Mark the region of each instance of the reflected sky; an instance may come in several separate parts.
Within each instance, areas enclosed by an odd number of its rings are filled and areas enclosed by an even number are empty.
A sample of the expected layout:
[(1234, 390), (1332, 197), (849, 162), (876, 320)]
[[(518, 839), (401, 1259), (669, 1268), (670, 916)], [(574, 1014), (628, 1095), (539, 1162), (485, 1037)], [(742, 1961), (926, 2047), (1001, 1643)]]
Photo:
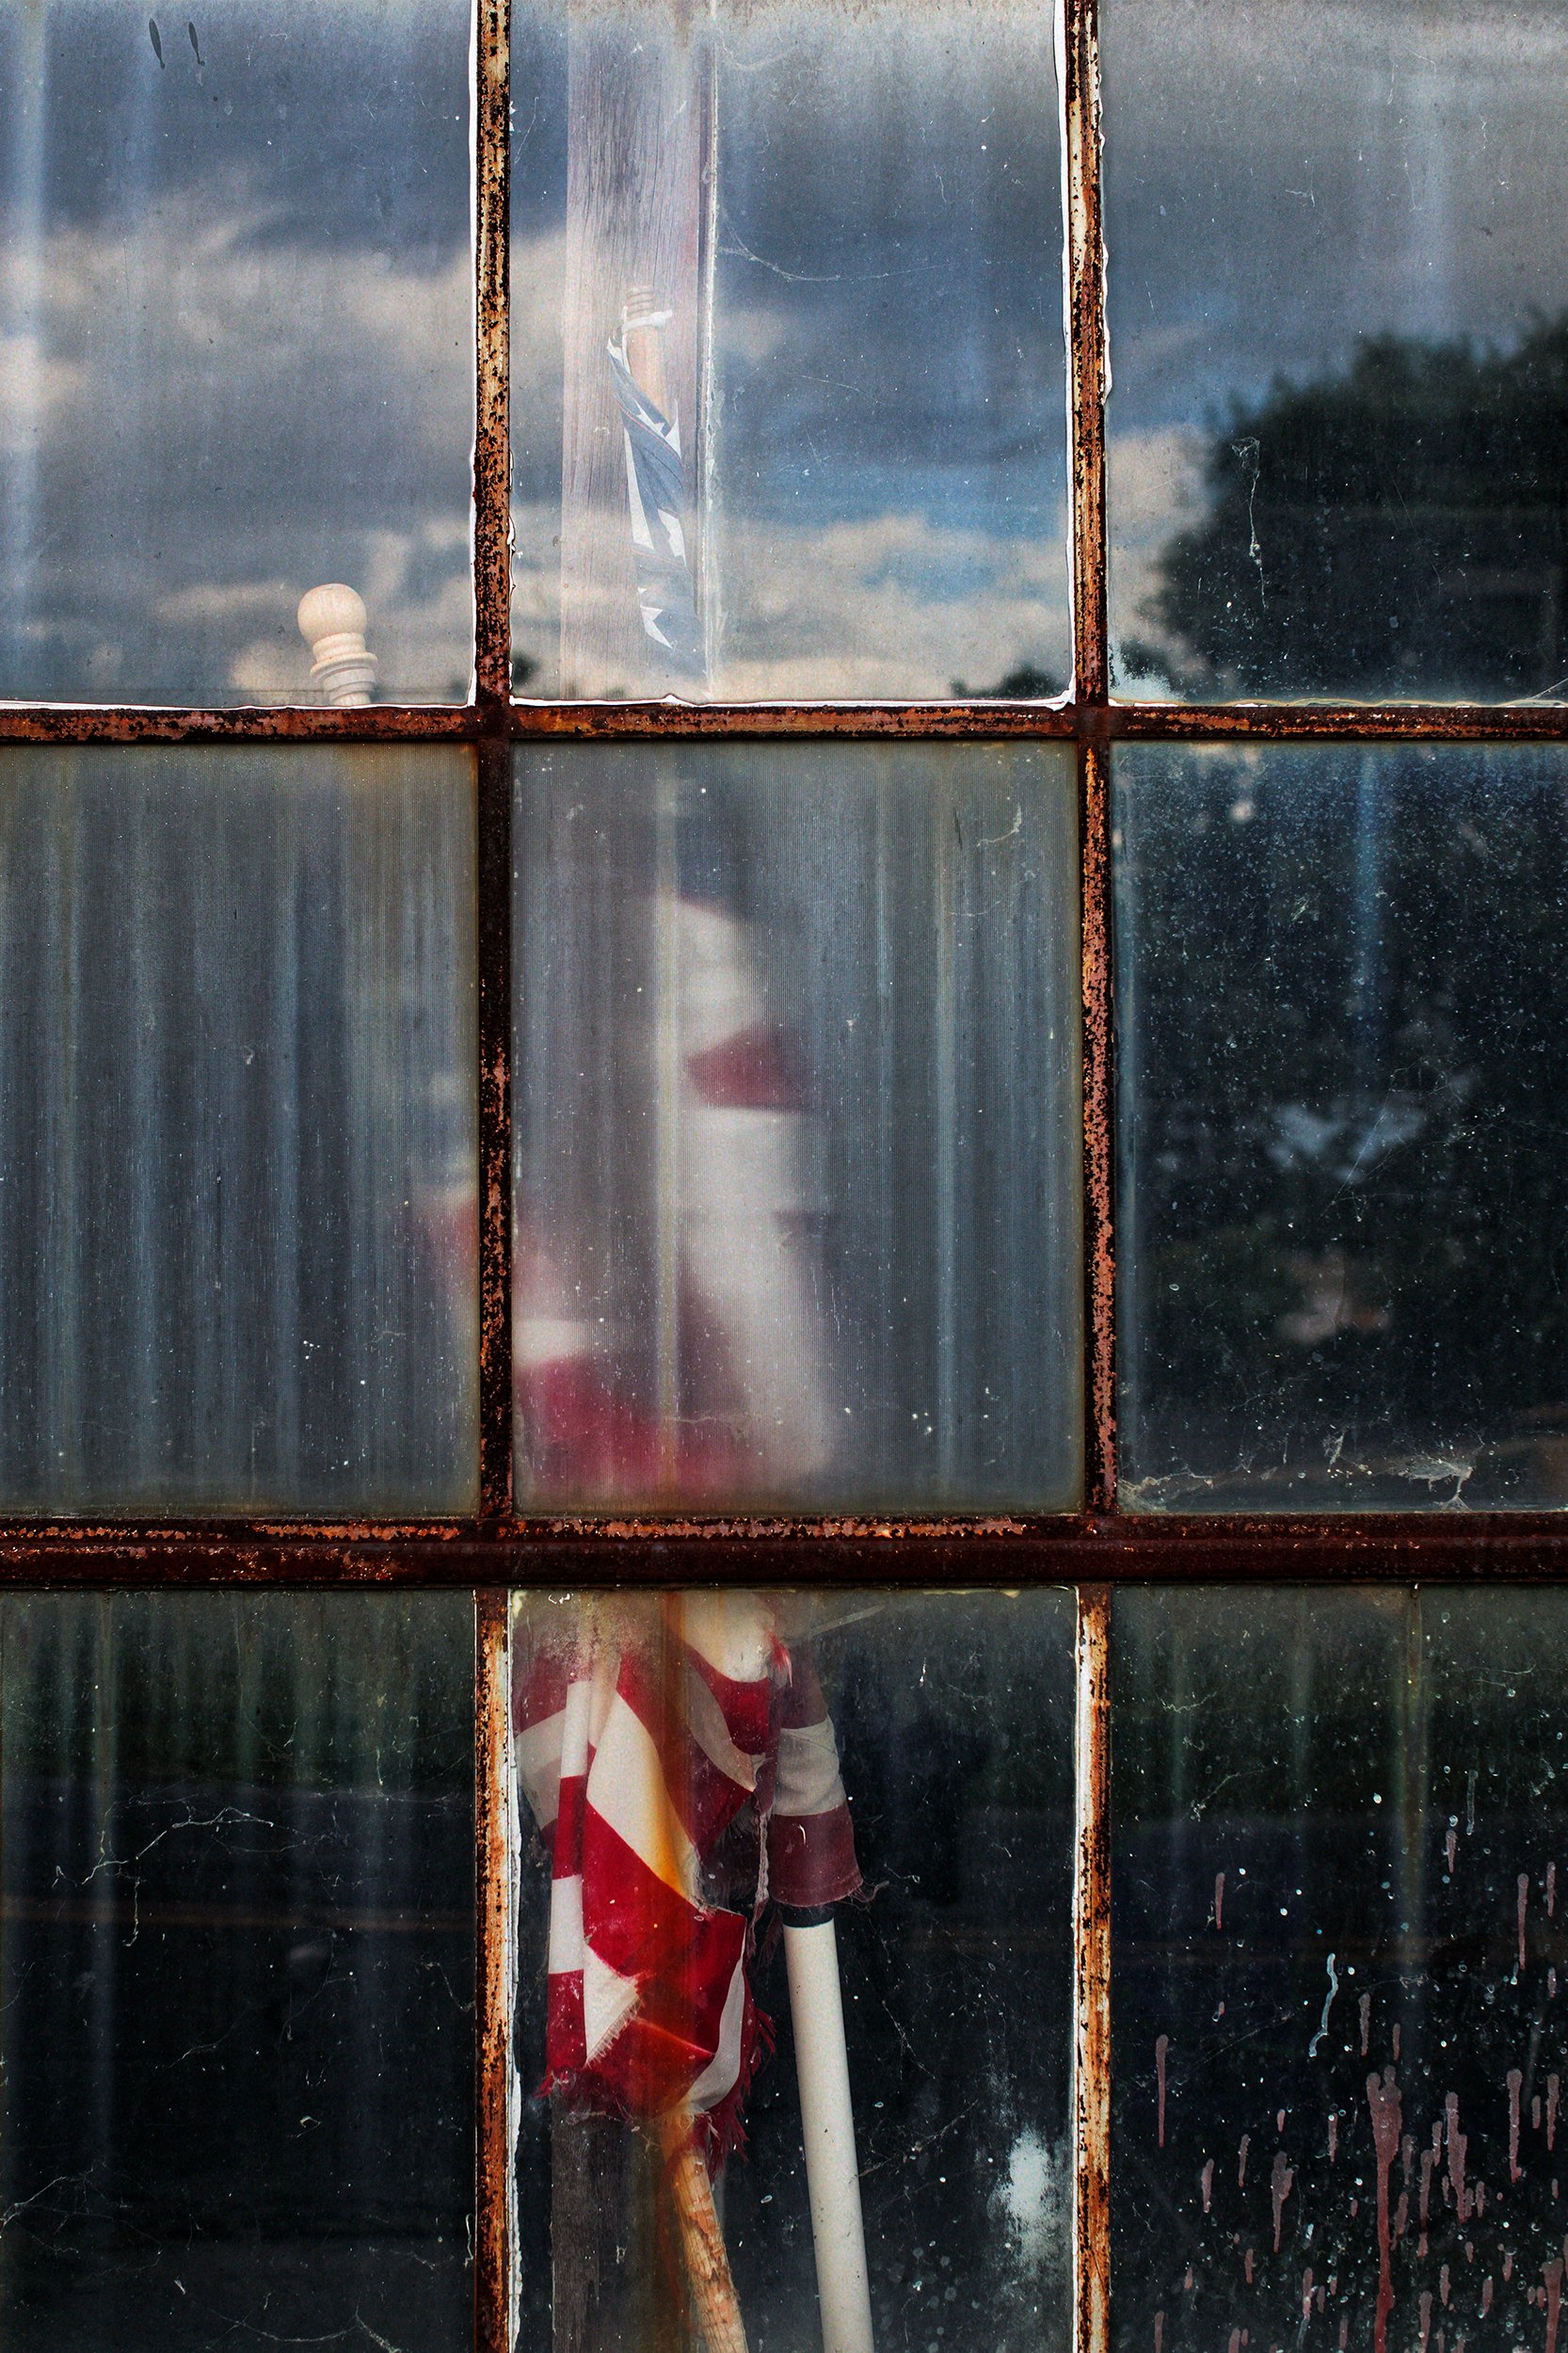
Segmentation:
[(365, 592), (384, 693), (416, 698), (461, 695), (470, 670), (468, 520), (472, 432), (467, 8), (457, 0), (383, 6), (338, 0), (310, 9), (262, 0), (160, 17), (102, 0), (37, 0), (0, 20), (0, 687), (6, 696), (218, 702), (306, 698), (310, 658), (294, 623), (298, 595), (322, 578), (348, 578)]
[(1377, 7), (1268, 0), (1224, 11), (1224, 40), (1215, 40), (1215, 13), (1191, 0), (1106, 0), (1102, 13), (1111, 328), (1114, 391), (1110, 404), (1114, 628), (1120, 636), (1149, 634), (1144, 605), (1160, 546), (1200, 508), (1202, 451), (1237, 402), (1255, 403), (1279, 376), (1300, 384), (1344, 369), (1361, 340), (1375, 333), (1513, 346), (1535, 322), (1568, 307), (1568, 213), (1561, 202), (1568, 138), (1560, 99), (1568, 34), (1560, 8), (1502, 0), (1384, 0)]

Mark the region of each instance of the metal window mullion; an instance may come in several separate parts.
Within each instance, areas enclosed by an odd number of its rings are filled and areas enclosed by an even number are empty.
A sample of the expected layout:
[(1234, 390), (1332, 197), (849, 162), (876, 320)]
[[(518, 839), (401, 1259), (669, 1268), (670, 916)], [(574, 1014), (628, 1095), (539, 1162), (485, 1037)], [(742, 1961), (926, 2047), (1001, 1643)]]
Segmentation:
[(1073, 2353), (1108, 2353), (1110, 2312), (1110, 2072), (1111, 2058), (1110, 1664), (1111, 1591), (1103, 1585), (1078, 1588), (1076, 1657), (1072, 2120), (1073, 2152)]
[(508, 1595), (499, 1589), (475, 1592), (474, 1689), (476, 2130), (474, 2230), (474, 2353), (510, 2353), (514, 2337), (513, 2223), (514, 2073), (511, 2055), (511, 1994), (514, 1977), (511, 1881), (513, 1830), (509, 1746)]

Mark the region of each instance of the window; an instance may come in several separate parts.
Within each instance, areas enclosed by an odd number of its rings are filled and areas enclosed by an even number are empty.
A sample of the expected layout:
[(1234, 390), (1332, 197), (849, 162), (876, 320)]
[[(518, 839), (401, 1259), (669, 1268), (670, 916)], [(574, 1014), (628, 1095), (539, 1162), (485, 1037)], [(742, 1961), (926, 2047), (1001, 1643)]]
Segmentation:
[(663, 6), (243, 1), (209, 22), (47, 0), (0, 26), (0, 1770), (5, 2327), (18, 2343), (665, 2344), (1041, 2342), (1206, 2348), (1557, 2341), (1562, 2284), (1557, 1893), (1563, 1468), (1560, 1066), (1566, 713), (1560, 23), (1535, 0), (1259, 7), (1233, 24), (1168, 0)]

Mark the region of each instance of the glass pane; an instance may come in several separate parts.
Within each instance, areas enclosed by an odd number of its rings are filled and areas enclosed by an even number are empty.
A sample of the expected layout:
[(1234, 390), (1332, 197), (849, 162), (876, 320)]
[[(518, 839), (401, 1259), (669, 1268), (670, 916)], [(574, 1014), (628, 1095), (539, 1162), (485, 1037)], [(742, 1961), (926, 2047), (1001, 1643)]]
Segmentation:
[(725, 0), (712, 11), (594, 0), (567, 11), (519, 4), (513, 48), (515, 680), (529, 695), (817, 697), (1060, 693), (1069, 675), (1060, 150), (1049, 10), (896, 0), (866, 8)]
[(1562, 1679), (1568, 1669), (1568, 1597), (1560, 1593), (1176, 1592), (1117, 1593), (1113, 1650), (1112, 2305), (1119, 2345), (1177, 2353), (1293, 2345), (1305, 2353), (1555, 2345), (1560, 2322), (1568, 2172), (1567, 2056), (1557, 1873), (1564, 1849)]
[(1024, 1594), (520, 1596), (512, 1680), (524, 1831), (519, 1897), (519, 2265), (523, 2353), (735, 2344), (872, 2353), (872, 2344), (947, 2353), (1065, 2345), (1069, 2325), (1073, 1601), (1067, 1593)]
[(1208, 754), (1147, 745), (1118, 755), (1122, 1458), (1126, 1503), (1184, 1510), (1553, 1505), (1568, 1501), (1561, 1233), (1568, 1211), (1568, 1164), (1561, 1150), (1561, 1041), (1568, 1019), (1568, 758), (1559, 749), (1297, 747)]
[(0, 1934), (0, 2048), (6, 2089), (0, 2328), (16, 2353), (68, 2346), (201, 2352), (218, 2343), (393, 2343), (404, 2353), (457, 2353), (472, 2343), (471, 2217), (473, 2170), (472, 1613), (469, 1598), (208, 1594), (7, 1597), (0, 1605), (4, 1910)]
[(472, 401), (466, 0), (227, 0), (221, 8), (156, 12), (101, 0), (28, 0), (0, 22), (0, 696), (200, 705), (312, 701), (312, 658), (295, 620), (300, 595), (321, 582), (351, 582), (367, 601), (381, 693), (393, 699), (453, 699), (465, 694), (472, 664), (469, 530)]
[(472, 1502), (476, 1474), (474, 816), (472, 758), (461, 750), (0, 750), (0, 1502), (12, 1511), (456, 1510)]
[(1071, 753), (1049, 746), (853, 748), (778, 744), (731, 749), (568, 746), (520, 756), (517, 806), (518, 1229), (515, 1350), (521, 1491), (538, 1505), (1067, 1506), (1078, 1493), (1080, 1445), (1076, 810)]
[(1202, 0), (1103, 0), (1110, 315), (1116, 388), (1109, 408), (1114, 669), (1122, 691), (1208, 699), (1229, 694), (1499, 698), (1568, 693), (1561, 385), (1568, 361), (1568, 120), (1559, 99), (1568, 66), (1568, 17), (1556, 0), (1272, 0), (1225, 13), (1222, 38)]

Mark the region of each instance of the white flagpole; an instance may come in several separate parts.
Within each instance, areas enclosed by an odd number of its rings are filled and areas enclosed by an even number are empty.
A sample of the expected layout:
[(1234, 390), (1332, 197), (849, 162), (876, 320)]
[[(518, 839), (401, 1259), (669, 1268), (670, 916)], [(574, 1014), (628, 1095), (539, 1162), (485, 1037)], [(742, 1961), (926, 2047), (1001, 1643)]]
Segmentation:
[(785, 1924), (784, 1940), (802, 2114), (808, 2183), (815, 2251), (824, 2353), (873, 2353), (872, 2328), (835, 1926), (832, 1918), (809, 1925)]

